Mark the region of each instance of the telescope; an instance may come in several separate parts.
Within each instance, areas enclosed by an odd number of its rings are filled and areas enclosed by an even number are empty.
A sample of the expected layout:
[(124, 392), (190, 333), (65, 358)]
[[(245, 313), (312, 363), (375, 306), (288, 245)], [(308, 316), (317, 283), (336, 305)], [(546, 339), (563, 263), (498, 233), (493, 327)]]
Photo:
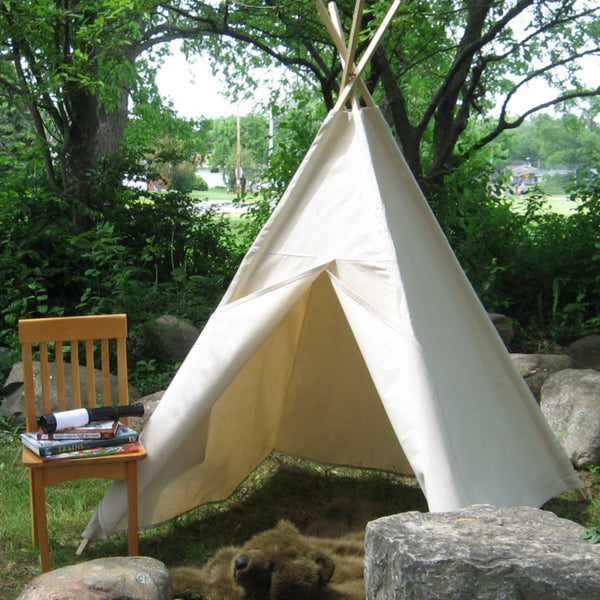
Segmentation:
[(137, 416), (143, 416), (144, 412), (144, 407), (142, 403), (135, 403), (137, 404), (126, 406), (109, 406), (94, 408), (82, 408), (47, 414), (38, 418), (38, 424), (44, 433), (51, 433), (58, 430), (84, 426), (91, 422), (96, 421), (118, 420), (122, 417)]

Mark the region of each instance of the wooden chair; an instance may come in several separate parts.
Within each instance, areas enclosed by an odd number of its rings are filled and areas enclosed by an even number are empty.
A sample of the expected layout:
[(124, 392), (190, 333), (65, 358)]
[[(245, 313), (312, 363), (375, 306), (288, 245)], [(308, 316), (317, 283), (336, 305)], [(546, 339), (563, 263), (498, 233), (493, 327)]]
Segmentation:
[[(22, 346), (26, 423), (27, 431), (37, 431), (37, 414), (33, 364), (34, 352), (39, 352), (42, 403), (40, 415), (75, 408), (129, 404), (126, 351), (127, 323), (126, 314), (30, 319), (20, 320), (18, 324), (20, 342)], [(83, 478), (98, 478), (128, 481), (128, 555), (138, 555), (137, 463), (147, 455), (144, 449), (138, 442), (139, 452), (108, 456), (45, 461), (23, 447), (23, 465), (29, 469), (31, 522), (33, 544), (39, 546), (42, 572), (50, 571), (49, 545), (46, 515), (45, 486)], [(118, 398), (112, 398), (110, 382), (110, 357), (116, 355)], [(72, 396), (67, 398), (65, 360), (68, 353), (71, 365)], [(94, 370), (96, 357), (101, 371), (101, 395), (96, 393), (96, 384)], [(85, 366), (87, 383), (86, 389), (81, 393), (80, 354), (84, 357), (81, 367)], [(58, 407), (50, 407), (50, 388), (56, 389)], [(56, 374), (52, 378), (49, 365), (53, 354)], [(128, 425), (128, 417), (121, 420)]]

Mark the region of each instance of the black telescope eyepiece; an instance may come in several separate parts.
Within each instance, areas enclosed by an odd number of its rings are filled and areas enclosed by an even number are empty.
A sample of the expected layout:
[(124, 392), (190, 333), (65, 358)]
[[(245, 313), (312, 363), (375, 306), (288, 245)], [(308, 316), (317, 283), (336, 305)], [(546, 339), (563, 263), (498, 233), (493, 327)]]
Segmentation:
[(144, 412), (144, 407), (142, 403), (138, 403), (128, 406), (108, 406), (89, 409), (89, 408), (76, 409), (54, 413), (44, 415), (38, 418), (38, 426), (46, 433), (51, 433), (57, 430), (84, 426), (90, 422), (97, 421), (117, 420), (122, 417), (137, 416), (143, 416)]

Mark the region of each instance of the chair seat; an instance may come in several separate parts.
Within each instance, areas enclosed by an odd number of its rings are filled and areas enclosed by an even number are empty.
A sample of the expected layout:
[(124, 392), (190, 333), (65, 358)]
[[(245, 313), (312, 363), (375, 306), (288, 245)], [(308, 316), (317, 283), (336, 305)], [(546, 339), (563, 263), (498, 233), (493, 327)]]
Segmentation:
[(44, 460), (27, 448), (23, 448), (22, 462), (25, 467), (33, 470), (44, 469), (44, 485), (52, 485), (73, 479), (86, 478), (90, 477), (112, 479), (127, 479), (127, 463), (144, 459), (147, 455), (146, 451), (140, 441), (135, 443), (138, 448), (137, 452), (82, 458), (59, 460)]
[[(133, 452), (120, 454), (61, 460), (44, 460), (27, 448), (23, 447), (22, 460), (24, 466), (34, 469), (43, 467), (56, 469), (65, 468), (72, 468), (77, 465), (97, 468), (102, 463), (116, 463), (132, 461), (138, 461), (144, 459), (147, 455), (146, 451), (141, 442), (139, 441), (134, 443), (138, 448), (138, 452)], [(89, 470), (87, 475), (89, 478)]]

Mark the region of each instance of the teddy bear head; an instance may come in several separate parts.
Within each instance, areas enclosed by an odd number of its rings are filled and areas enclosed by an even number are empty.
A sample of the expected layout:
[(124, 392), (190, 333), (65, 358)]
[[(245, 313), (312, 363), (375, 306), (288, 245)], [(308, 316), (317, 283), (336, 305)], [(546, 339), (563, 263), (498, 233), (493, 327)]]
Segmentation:
[(233, 560), (233, 576), (237, 584), (243, 588), (247, 598), (253, 600), (318, 600), (321, 596), (322, 589), (330, 580), (334, 571), (334, 564), (331, 558), (304, 538), (292, 524), (283, 521), (275, 528), (258, 535), (247, 542)]

